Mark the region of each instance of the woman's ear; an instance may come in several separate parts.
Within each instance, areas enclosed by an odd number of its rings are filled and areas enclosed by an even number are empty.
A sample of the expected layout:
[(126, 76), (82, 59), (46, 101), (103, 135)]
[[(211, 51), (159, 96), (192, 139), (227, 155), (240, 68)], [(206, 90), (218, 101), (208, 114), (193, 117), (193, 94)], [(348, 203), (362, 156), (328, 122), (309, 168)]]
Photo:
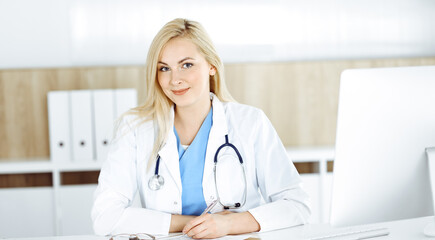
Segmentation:
[(210, 65), (210, 69), (209, 74), (210, 76), (214, 76), (216, 73), (216, 68), (214, 66)]

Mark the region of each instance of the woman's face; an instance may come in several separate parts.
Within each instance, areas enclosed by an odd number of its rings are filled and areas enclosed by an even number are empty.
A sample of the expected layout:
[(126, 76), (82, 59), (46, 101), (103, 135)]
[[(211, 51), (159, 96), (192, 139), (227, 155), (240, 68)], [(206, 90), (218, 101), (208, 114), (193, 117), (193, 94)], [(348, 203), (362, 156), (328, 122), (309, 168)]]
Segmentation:
[(176, 104), (177, 108), (203, 106), (202, 104), (210, 104), (210, 98), (209, 93), (210, 89), (209, 82), (209, 76), (215, 74), (216, 72), (215, 68), (208, 63), (200, 52), (195, 44), (189, 39), (179, 37), (170, 40), (163, 48), (158, 62), (157, 77), (160, 85), (166, 96)]

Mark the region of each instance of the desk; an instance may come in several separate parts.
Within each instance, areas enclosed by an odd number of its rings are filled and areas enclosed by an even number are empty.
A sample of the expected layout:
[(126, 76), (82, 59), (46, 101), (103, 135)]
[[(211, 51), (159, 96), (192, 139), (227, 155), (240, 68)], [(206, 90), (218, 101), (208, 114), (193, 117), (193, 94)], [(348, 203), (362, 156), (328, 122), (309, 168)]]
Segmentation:
[[(435, 240), (435, 238), (431, 238), (427, 237), (423, 234), (423, 230), (426, 225), (432, 221), (433, 221), (434, 217), (424, 217), (420, 218), (402, 220), (398, 221), (386, 222), (375, 224), (366, 225), (364, 226), (385, 227), (390, 230), (390, 234), (388, 236), (373, 238), (375, 240), (393, 239), (396, 240)], [(284, 239), (305, 240), (310, 238), (306, 238), (314, 235), (317, 233), (326, 232), (329, 230), (334, 229), (328, 224), (312, 224), (298, 227), (284, 229), (280, 230), (257, 234), (262, 240)]]
[[(421, 218), (417, 218), (397, 221), (378, 223), (379, 224), (364, 225), (368, 226), (385, 227), (390, 229), (390, 235), (382, 237), (374, 238), (374, 240), (394, 239), (395, 240), (426, 240), (435, 239), (435, 238), (429, 238), (424, 236), (423, 231), (424, 227), (430, 222), (433, 221), (434, 217), (423, 217)], [(262, 240), (277, 240), (282, 239), (303, 240), (307, 240), (307, 237), (333, 229), (329, 224), (311, 224), (307, 225), (273, 231), (269, 232), (252, 234), (252, 236), (258, 237)], [(108, 240), (108, 237), (94, 236), (59, 236), (55, 237), (20, 238), (22, 240)]]

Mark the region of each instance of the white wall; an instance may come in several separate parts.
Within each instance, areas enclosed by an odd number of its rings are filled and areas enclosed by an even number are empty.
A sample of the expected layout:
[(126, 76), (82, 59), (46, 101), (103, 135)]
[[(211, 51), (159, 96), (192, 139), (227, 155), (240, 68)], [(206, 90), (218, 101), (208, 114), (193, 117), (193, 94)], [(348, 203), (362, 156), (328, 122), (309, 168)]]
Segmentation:
[(153, 37), (163, 24), (176, 17), (184, 17), (199, 21), (205, 26), (215, 43), (224, 62), (279, 61), (370, 58), (409, 57), (435, 56), (435, 0), (304, 0), (233, 1), (171, 0), (163, 1), (135, 0), (0, 0), (0, 68), (19, 68), (109, 65), (140, 65), (144, 64), (148, 47)]

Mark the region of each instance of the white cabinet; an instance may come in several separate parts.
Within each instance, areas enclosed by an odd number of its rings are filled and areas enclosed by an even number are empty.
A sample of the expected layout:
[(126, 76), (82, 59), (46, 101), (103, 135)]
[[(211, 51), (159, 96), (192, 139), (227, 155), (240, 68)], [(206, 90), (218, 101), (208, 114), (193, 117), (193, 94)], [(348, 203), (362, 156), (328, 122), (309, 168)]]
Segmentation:
[[(90, 235), (94, 234), (93, 232), (91, 216), (91, 212), (93, 201), (93, 194), (97, 187), (97, 184), (85, 184), (81, 185), (75, 185), (61, 186), (59, 190), (60, 212), (60, 217), (59, 221), (60, 227), (60, 235)], [(132, 204), (133, 207), (141, 207), (139, 194), (137, 194)]]
[(60, 231), (61, 235), (86, 235), (93, 234), (91, 215), (91, 211), (93, 202), (93, 194), (97, 186), (96, 184), (88, 184), (84, 185), (72, 185), (64, 186), (60, 187), (59, 191), (60, 211)]
[(53, 189), (50, 187), (32, 187), (28, 188), (12, 188), (0, 189), (0, 238), (5, 237), (18, 237), (41, 236), (50, 236), (55, 235), (54, 208)]
[(329, 223), (329, 218), (331, 201), (332, 185), (332, 173), (327, 173), (322, 179), (319, 174), (300, 174), (304, 185), (304, 188), (309, 195), (311, 199), (311, 206), (312, 214), (310, 219), (310, 223)]
[(321, 209), (320, 193), (319, 188), (319, 183), (320, 179), (318, 174), (301, 174), (301, 178), (303, 182), (303, 187), (304, 189), (310, 197), (311, 203), (311, 216), (309, 222), (312, 223), (316, 223), (320, 222), (322, 218)]
[(19, 174), (50, 173), (52, 177), (52, 186), (44, 187), (6, 188), (0, 188), (0, 238), (5, 237), (39, 237), (59, 235), (64, 235), (93, 234), (90, 213), (93, 201), (93, 194), (96, 188), (97, 184), (62, 185), (60, 180), (62, 172), (76, 172), (99, 171), (101, 167), (101, 163), (69, 163), (67, 164), (56, 161), (52, 162), (48, 159), (22, 159), (27, 161), (0, 163), (0, 174)]
[[(85, 162), (65, 163), (58, 161), (52, 162), (48, 159), (26, 159), (28, 161), (8, 163), (0, 163), (0, 174), (52, 173), (52, 187), (8, 188), (0, 188), (0, 237), (32, 237), (62, 235), (82, 235), (93, 234), (91, 216), (91, 210), (93, 202), (93, 195), (97, 184), (61, 185), (61, 173), (97, 171), (101, 169), (101, 162), (83, 163)], [(286, 150), (294, 163), (309, 162), (317, 165), (319, 170), (315, 173), (301, 174), (304, 187), (312, 199), (312, 210), (311, 223), (329, 223), (329, 211), (332, 181), (332, 174), (327, 172), (327, 162), (333, 159), (333, 148), (293, 148)], [(133, 203), (133, 207), (141, 207), (139, 196), (137, 193)]]
[(310, 219), (310, 223), (329, 223), (329, 218), (332, 188), (332, 173), (329, 173), (327, 167), (328, 162), (333, 161), (335, 155), (334, 151), (334, 147), (301, 147), (299, 148), (287, 148), (287, 153), (294, 163), (313, 163), (316, 167), (315, 173), (304, 174), (300, 173), (304, 188), (311, 197), (312, 214)]
[(330, 219), (331, 200), (332, 198), (333, 175), (332, 173), (328, 173), (324, 179), (323, 190), (324, 195), (323, 196), (323, 202), (322, 206), (323, 212), (323, 221), (320, 222), (329, 223)]

